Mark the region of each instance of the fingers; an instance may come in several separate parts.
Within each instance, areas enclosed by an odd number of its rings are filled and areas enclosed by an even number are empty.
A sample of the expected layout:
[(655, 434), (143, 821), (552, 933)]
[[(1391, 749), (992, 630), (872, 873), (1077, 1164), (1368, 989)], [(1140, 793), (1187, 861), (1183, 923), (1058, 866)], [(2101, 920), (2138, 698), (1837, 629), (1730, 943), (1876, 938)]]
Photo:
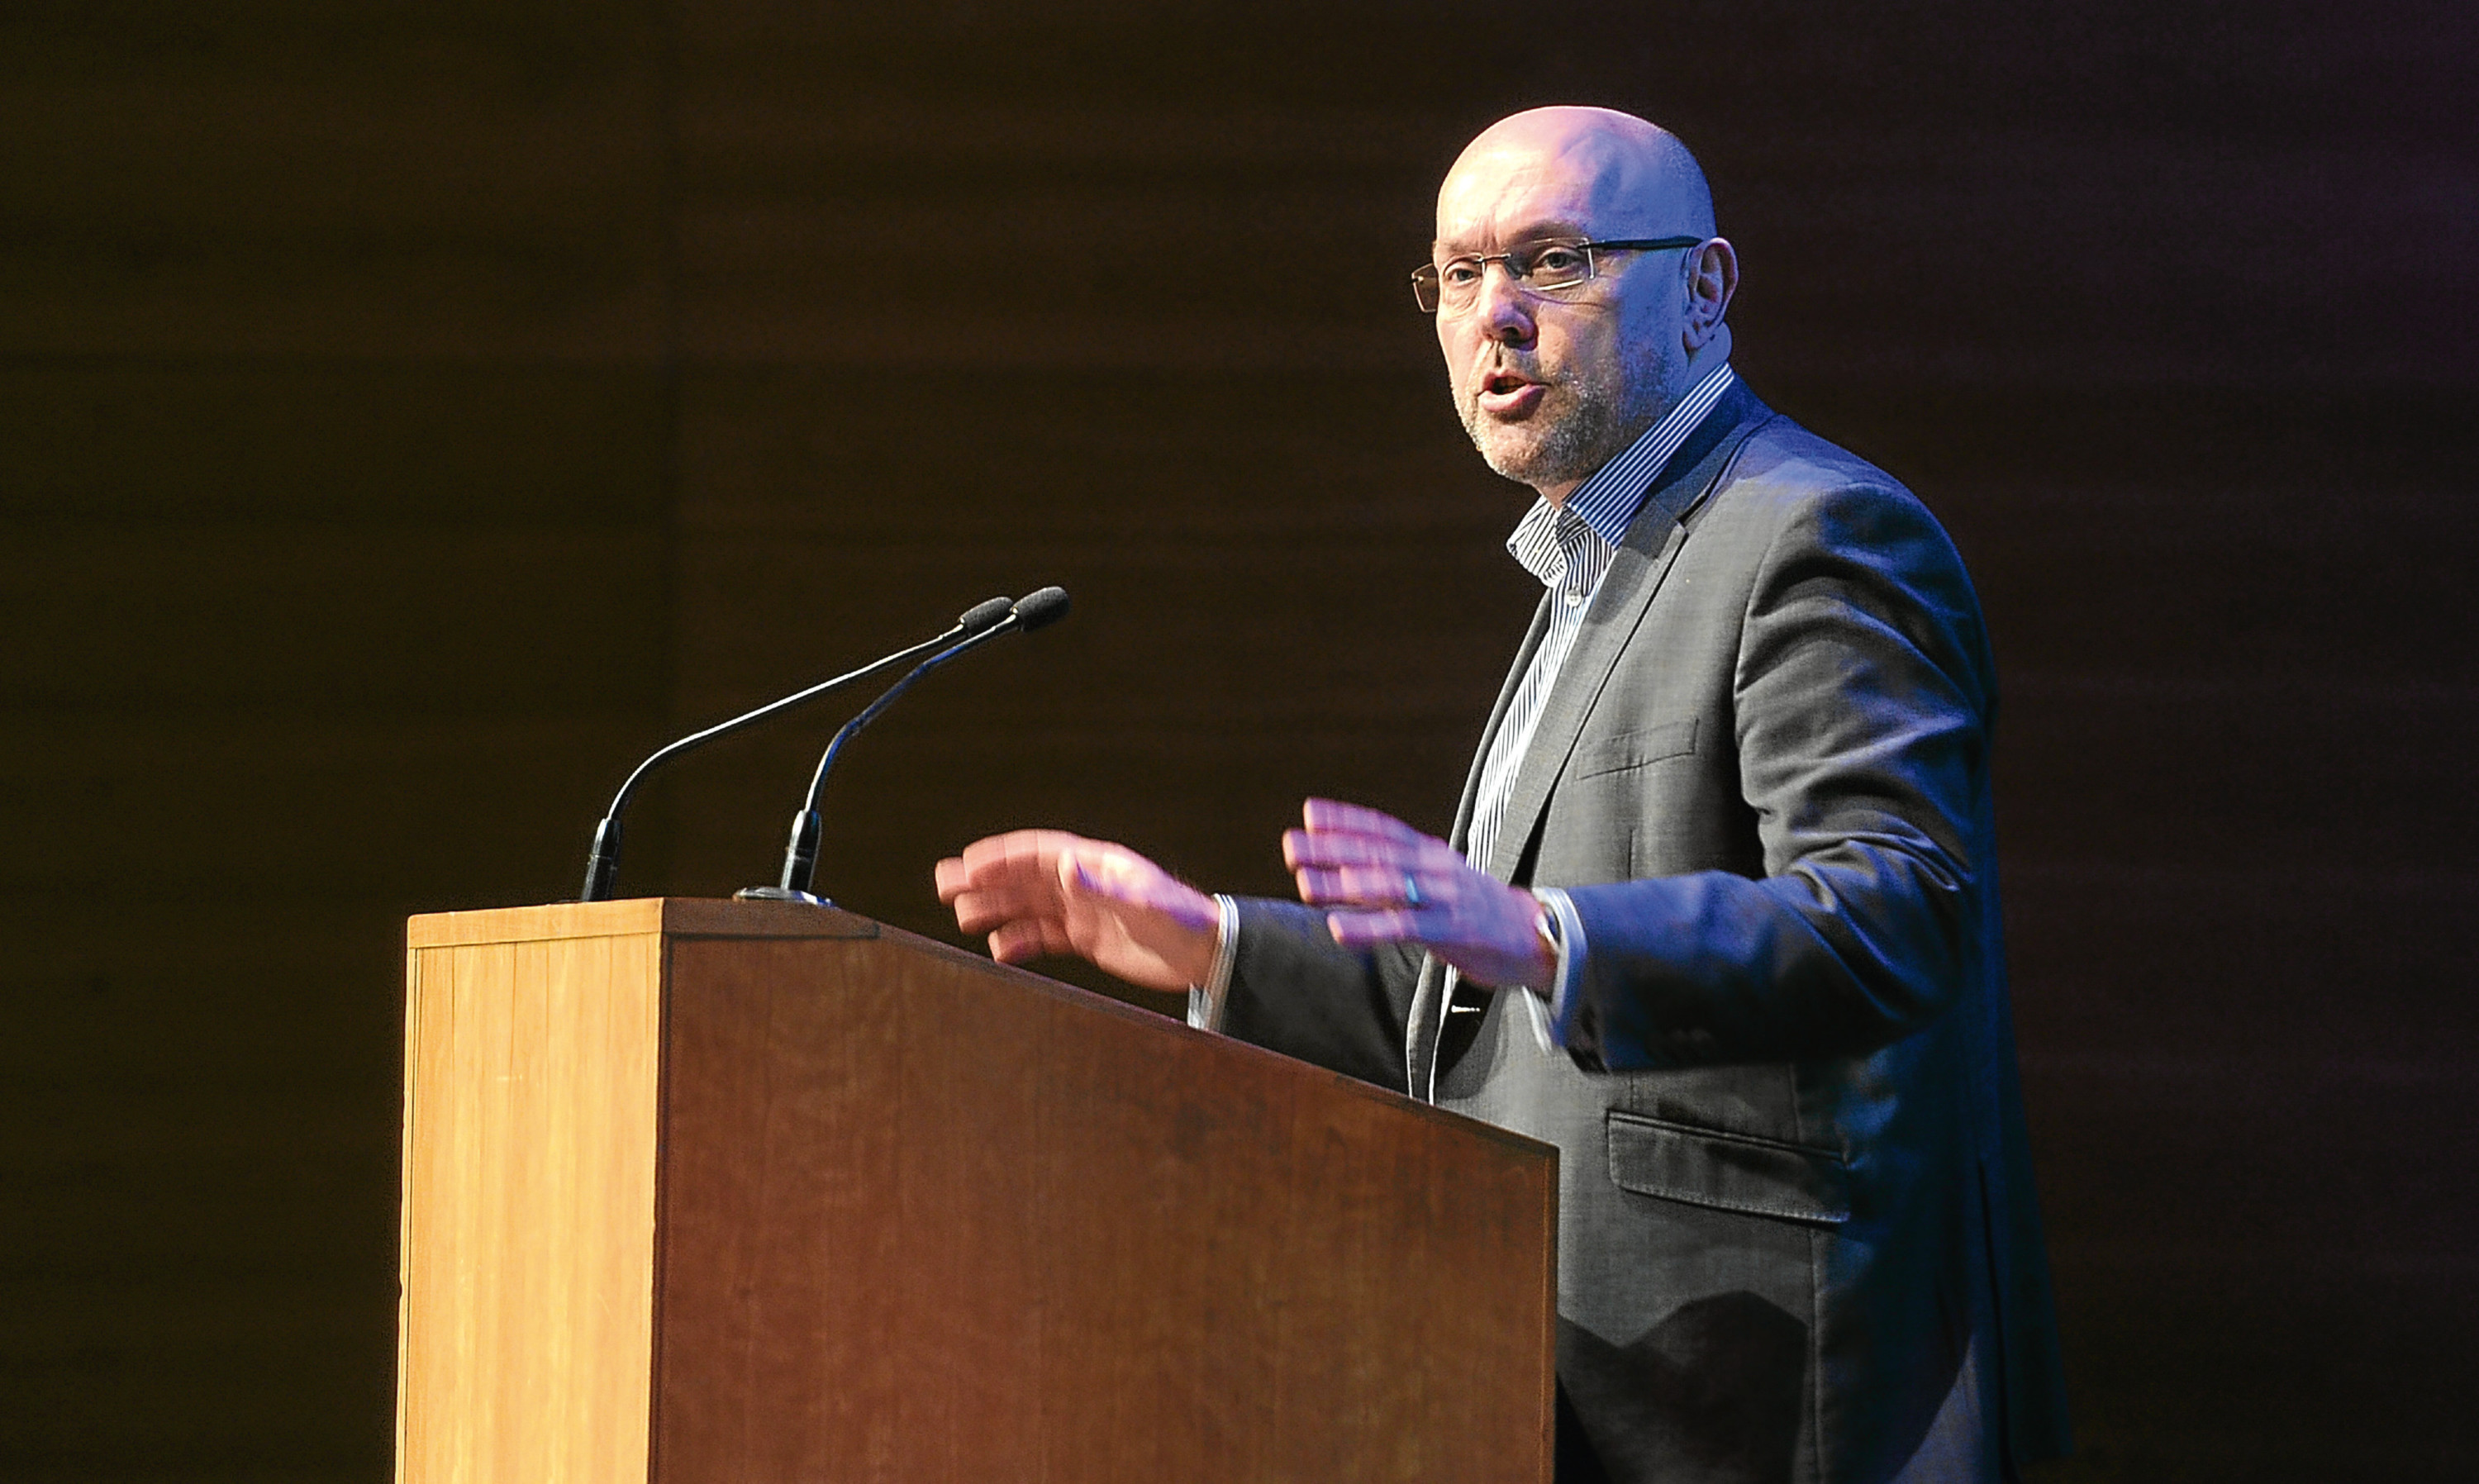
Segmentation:
[(1329, 800), (1310, 799), (1302, 808), (1306, 828), (1285, 832), (1284, 855), (1294, 875), (1302, 902), (1313, 905), (1398, 909), (1375, 914), (1354, 931), (1378, 934), (1364, 942), (1418, 935), (1418, 914), (1439, 905), (1451, 906), (1470, 869), (1451, 846), (1380, 811)]
[(1061, 851), (1090, 843), (1065, 832), (1036, 830), (1012, 832), (973, 841), (960, 856), (943, 858), (933, 869), (940, 901), (953, 904), (967, 892), (1038, 893), (1053, 877), (1055, 859)]
[(1060, 850), (1094, 843), (1066, 832), (1052, 830), (1022, 830), (983, 838), (970, 843), (958, 857), (940, 861), (936, 877), (943, 888), (952, 878), (960, 884), (983, 885), (997, 878), (1029, 872), (1047, 872)]
[(1006, 923), (1018, 921), (1036, 922), (1059, 918), (1062, 909), (1055, 899), (1021, 892), (967, 891), (955, 898), (952, 904), (960, 930), (968, 934), (987, 933)]
[(1007, 923), (1058, 917), (1061, 908), (1055, 863), (1062, 852), (1088, 844), (1080, 837), (1060, 831), (1018, 831), (976, 840), (958, 857), (938, 860), (933, 872), (940, 900), (955, 908), (959, 928), (966, 933), (989, 933)]
[(969, 884), (969, 869), (961, 857), (945, 857), (938, 860), (933, 867), (933, 878), (938, 898), (943, 903), (952, 904)]
[(1005, 922), (987, 934), (992, 959), (1002, 962), (1018, 963), (1041, 957), (1067, 954), (1071, 948), (1063, 924), (1055, 919), (1026, 919)]
[(1393, 816), (1372, 808), (1332, 800), (1310, 798), (1303, 804), (1303, 822), (1308, 832), (1367, 835), (1406, 845), (1416, 844), (1431, 838)]
[(1285, 861), (1293, 868), (1372, 865), (1400, 871), (1461, 866), (1463, 857), (1447, 844), (1380, 811), (1326, 800), (1311, 799), (1303, 806), (1304, 828), (1286, 832), (1284, 838)]
[(1416, 911), (1398, 909), (1375, 911), (1349, 911), (1329, 913), (1326, 920), (1329, 933), (1337, 943), (1345, 946), (1360, 946), (1420, 939), (1420, 925)]
[(1303, 807), (1303, 828), (1286, 832), (1283, 849), (1304, 903), (1328, 908), (1327, 928), (1337, 943), (1347, 946), (1417, 942), (1483, 984), (1505, 985), (1545, 981), (1544, 949), (1534, 925), (1541, 908), (1531, 894), (1476, 871), (1448, 844), (1376, 809), (1313, 798)]
[(1424, 878), (1431, 872), (1450, 873), (1467, 865), (1463, 857), (1444, 842), (1422, 836), (1418, 844), (1408, 845), (1381, 842), (1366, 836), (1336, 835), (1293, 831), (1285, 833), (1283, 844), (1286, 863), (1295, 872), (1308, 869), (1345, 870), (1360, 868), (1378, 873), (1418, 873)]
[(1312, 905), (1339, 905), (1367, 907), (1399, 907), (1417, 909), (1437, 906), (1448, 899), (1455, 884), (1452, 871), (1462, 869), (1459, 861), (1443, 872), (1435, 869), (1420, 871), (1392, 866), (1329, 869), (1305, 867), (1293, 871), (1301, 900)]
[(1289, 832), (1284, 838), (1284, 858), (1292, 871), (1353, 872), (1370, 882), (1414, 872), (1425, 879), (1429, 873), (1451, 873), (1467, 865), (1461, 855), (1438, 841), (1416, 847), (1378, 846), (1367, 840)]

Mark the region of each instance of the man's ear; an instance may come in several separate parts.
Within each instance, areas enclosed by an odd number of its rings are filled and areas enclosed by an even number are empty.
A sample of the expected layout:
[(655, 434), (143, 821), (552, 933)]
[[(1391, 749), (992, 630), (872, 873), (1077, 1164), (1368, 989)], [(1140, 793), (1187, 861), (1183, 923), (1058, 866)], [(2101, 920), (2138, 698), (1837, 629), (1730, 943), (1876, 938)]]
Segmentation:
[(1739, 272), (1734, 249), (1725, 238), (1714, 237), (1692, 253), (1687, 282), (1688, 303), (1683, 334), (1684, 345), (1691, 352), (1700, 349), (1721, 332), (1726, 311), (1738, 284)]

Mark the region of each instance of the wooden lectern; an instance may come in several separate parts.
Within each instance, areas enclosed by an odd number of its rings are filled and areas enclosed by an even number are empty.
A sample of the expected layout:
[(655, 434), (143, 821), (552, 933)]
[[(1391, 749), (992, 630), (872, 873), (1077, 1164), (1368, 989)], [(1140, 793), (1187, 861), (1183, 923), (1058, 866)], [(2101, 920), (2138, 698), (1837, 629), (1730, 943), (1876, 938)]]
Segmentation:
[(419, 916), (410, 921), (397, 1474), (406, 1484), (846, 1480), (1549, 1480), (1556, 1170), (1550, 1147), (834, 909), (781, 903), (642, 900)]

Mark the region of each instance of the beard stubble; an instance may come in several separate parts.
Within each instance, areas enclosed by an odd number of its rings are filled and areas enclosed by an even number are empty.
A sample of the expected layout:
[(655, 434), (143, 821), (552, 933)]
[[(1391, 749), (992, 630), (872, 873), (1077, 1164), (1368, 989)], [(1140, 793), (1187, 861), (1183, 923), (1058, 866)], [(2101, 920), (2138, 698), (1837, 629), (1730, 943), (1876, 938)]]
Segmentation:
[(1616, 362), (1596, 366), (1550, 383), (1539, 413), (1522, 422), (1496, 422), (1478, 410), (1478, 389), (1485, 376), (1474, 376), (1471, 393), (1461, 399), (1457, 414), (1488, 467), (1504, 477), (1538, 488), (1575, 483), (1589, 477), (1652, 425), (1675, 399), (1671, 387), (1674, 370), (1657, 344)]

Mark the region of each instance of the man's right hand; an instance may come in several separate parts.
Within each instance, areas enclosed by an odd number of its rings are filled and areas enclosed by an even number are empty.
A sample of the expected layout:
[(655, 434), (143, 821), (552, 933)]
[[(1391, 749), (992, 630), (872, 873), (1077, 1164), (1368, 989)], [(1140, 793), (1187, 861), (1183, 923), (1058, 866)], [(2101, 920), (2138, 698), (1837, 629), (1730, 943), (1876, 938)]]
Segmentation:
[(1180, 991), (1206, 980), (1218, 946), (1219, 913), (1216, 903), (1131, 850), (1059, 831), (1032, 830), (983, 838), (934, 867), (938, 896), (953, 907), (962, 932), (986, 934), (993, 959), (1016, 963), (1046, 954), (1077, 954), (1123, 981), (1158, 990)]

